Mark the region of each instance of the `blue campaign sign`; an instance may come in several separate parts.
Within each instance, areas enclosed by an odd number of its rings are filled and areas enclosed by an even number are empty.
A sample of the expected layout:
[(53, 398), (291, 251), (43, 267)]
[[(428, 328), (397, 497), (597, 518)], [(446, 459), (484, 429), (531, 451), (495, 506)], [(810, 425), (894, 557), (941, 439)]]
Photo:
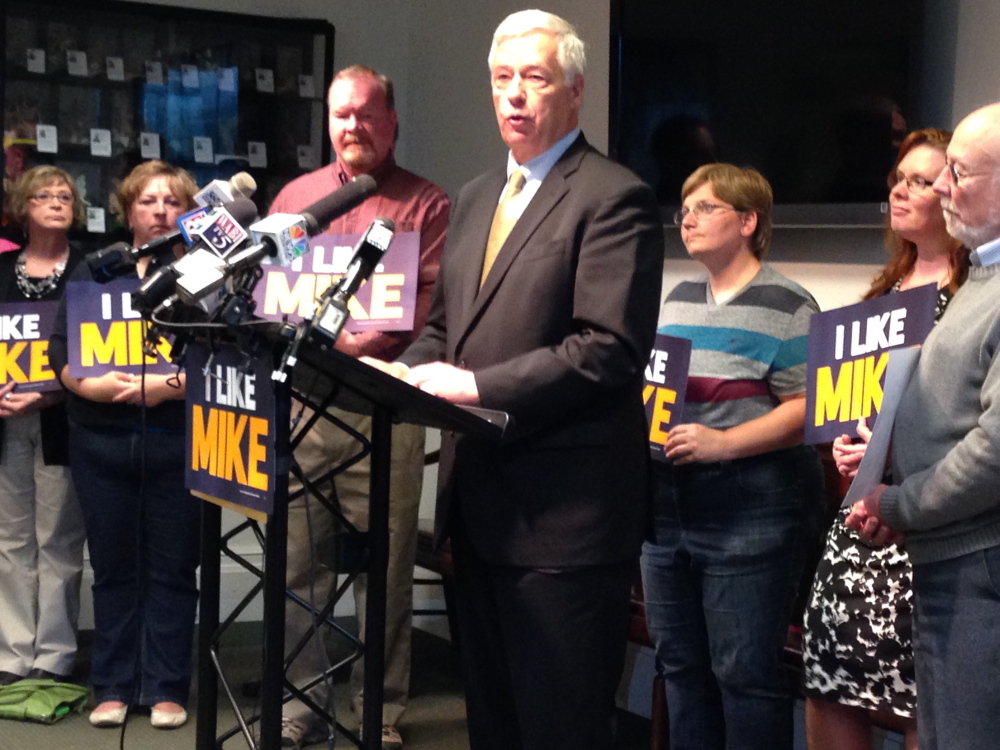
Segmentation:
[(882, 387), (889, 351), (896, 348), (920, 345), (933, 328), (938, 289), (932, 284), (902, 292), (882, 296), (864, 302), (813, 315), (810, 322), (807, 359), (807, 401), (805, 427), (805, 444), (828, 442), (843, 434), (854, 434), (856, 421), (863, 417), (870, 421), (881, 409), (883, 392)]
[(112, 371), (118, 371), (133, 374), (171, 374), (178, 369), (170, 360), (171, 343), (162, 338), (157, 342), (153, 354), (144, 353), (144, 342), (149, 325), (131, 305), (131, 295), (138, 288), (139, 278), (121, 278), (102, 285), (92, 281), (69, 281), (66, 287), (67, 337), (70, 376), (78, 378), (97, 377)]
[(272, 512), (275, 477), (275, 403), (269, 356), (250, 357), (233, 346), (226, 345), (211, 352), (205, 343), (196, 342), (190, 345), (187, 356), (187, 444), (189, 460), (186, 470), (186, 487), (196, 494), (262, 521)]
[(681, 421), (685, 399), (690, 362), (692, 343), (689, 339), (657, 334), (646, 371), (643, 396), (649, 427), (649, 441), (651, 456), (656, 460), (667, 462), (664, 451), (669, 429)]
[(0, 303), (0, 386), (5, 385), (11, 380), (15, 381), (18, 392), (38, 392), (60, 390), (61, 386), (50, 366), (48, 356), (49, 339), (59, 303), (54, 301)]

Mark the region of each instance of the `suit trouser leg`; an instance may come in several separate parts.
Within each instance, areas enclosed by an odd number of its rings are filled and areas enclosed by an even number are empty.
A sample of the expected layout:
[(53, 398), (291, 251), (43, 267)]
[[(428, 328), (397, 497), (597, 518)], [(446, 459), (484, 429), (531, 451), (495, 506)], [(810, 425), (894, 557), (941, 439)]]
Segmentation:
[(629, 589), (636, 562), (579, 568), (539, 569), (489, 564), (480, 559), (460, 533), (452, 537), (456, 582), (456, 599), (471, 748), (475, 750), (581, 750), (609, 750), (612, 746), (612, 718), (615, 692), (621, 676), (627, 639)]

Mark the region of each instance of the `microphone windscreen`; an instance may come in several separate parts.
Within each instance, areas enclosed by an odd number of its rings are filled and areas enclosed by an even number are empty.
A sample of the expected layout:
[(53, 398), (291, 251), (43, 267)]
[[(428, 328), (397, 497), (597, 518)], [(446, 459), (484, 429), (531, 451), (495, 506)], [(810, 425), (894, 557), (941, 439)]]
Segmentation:
[(229, 184), (235, 198), (238, 197), (249, 198), (254, 195), (257, 189), (257, 184), (253, 177), (248, 172), (240, 172), (230, 177)]
[(256, 220), (258, 214), (256, 205), (248, 197), (239, 197), (223, 205), (223, 206), (237, 223), (246, 228)]
[(350, 182), (300, 212), (307, 222), (307, 231), (310, 236), (317, 234), (332, 221), (351, 210), (362, 202), (377, 190), (377, 185), (374, 179), (369, 175), (361, 175)]

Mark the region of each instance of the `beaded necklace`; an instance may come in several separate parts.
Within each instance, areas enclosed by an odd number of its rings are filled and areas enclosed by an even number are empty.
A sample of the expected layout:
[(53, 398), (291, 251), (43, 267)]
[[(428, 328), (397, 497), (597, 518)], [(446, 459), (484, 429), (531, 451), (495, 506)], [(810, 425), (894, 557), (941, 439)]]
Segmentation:
[(56, 264), (52, 272), (47, 277), (35, 278), (29, 276), (26, 269), (26, 248), (21, 251), (15, 264), (16, 280), (19, 289), (23, 295), (29, 299), (39, 300), (54, 290), (63, 274), (68, 260), (68, 253)]

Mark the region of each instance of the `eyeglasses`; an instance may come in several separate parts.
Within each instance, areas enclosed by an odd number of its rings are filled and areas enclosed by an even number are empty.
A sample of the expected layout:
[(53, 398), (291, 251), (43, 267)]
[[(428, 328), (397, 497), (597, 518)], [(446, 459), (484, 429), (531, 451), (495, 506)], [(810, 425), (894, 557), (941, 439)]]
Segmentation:
[(688, 215), (693, 213), (696, 218), (701, 219), (706, 216), (710, 216), (717, 211), (721, 211), (730, 210), (739, 213), (743, 211), (732, 206), (726, 206), (705, 201), (701, 201), (692, 207), (683, 207), (675, 213), (673, 219), (675, 225), (680, 226)]
[(39, 203), (46, 203), (54, 199), (59, 203), (63, 205), (69, 205), (73, 203), (73, 196), (70, 192), (51, 193), (42, 191), (31, 196), (31, 199)]
[(900, 172), (895, 172), (888, 177), (887, 183), (890, 190), (894, 188), (901, 183), (906, 185), (907, 190), (910, 192), (928, 194), (932, 189), (934, 180), (929, 180), (919, 175), (907, 176)]
[(959, 170), (954, 162), (946, 162), (945, 169), (956, 185), (960, 185), (965, 180), (969, 178), (982, 175), (990, 174), (993, 173), (989, 170), (977, 172), (961, 172)]

